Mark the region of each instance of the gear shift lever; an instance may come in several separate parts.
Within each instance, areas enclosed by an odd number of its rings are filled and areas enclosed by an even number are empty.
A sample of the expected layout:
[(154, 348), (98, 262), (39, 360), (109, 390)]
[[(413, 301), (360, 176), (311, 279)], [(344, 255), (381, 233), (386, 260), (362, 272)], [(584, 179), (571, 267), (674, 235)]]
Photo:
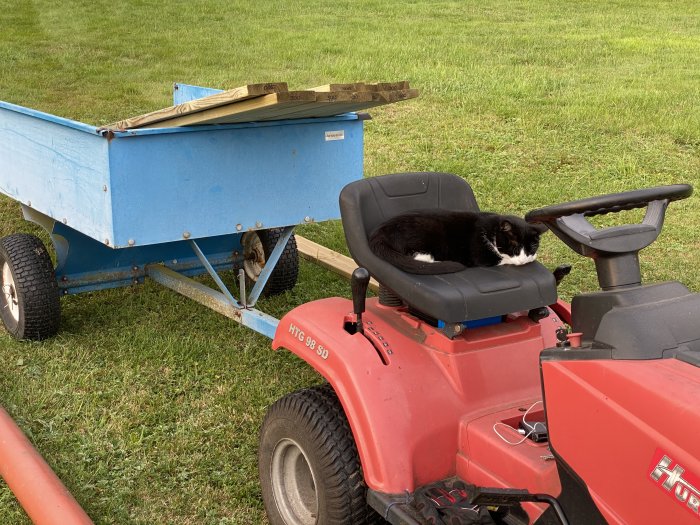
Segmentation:
[(353, 305), (353, 310), (356, 317), (357, 326), (356, 331), (360, 333), (364, 333), (362, 319), (362, 315), (365, 310), (365, 306), (366, 294), (370, 278), (369, 272), (365, 268), (359, 267), (353, 271), (351, 278), (351, 286)]

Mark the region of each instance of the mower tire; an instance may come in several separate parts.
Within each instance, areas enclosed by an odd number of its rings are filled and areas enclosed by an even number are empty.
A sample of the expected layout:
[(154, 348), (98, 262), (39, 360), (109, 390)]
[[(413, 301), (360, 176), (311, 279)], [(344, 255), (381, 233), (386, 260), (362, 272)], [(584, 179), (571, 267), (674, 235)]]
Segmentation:
[(261, 428), (259, 455), (259, 469), (263, 498), (269, 521), (273, 525), (356, 525), (385, 523), (366, 502), (367, 491), (355, 443), (346, 417), (334, 390), (328, 384), (305, 389), (284, 396), (269, 408)]
[(18, 340), (42, 340), (54, 336), (58, 331), (60, 323), (60, 296), (50, 255), (40, 238), (27, 234), (14, 234), (0, 239), (0, 318), (10, 335)]

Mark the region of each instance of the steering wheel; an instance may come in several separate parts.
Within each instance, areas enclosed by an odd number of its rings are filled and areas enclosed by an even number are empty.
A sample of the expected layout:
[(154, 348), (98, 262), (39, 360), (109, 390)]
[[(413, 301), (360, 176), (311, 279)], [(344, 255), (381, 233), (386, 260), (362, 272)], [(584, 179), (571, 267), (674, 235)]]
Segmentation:
[[(692, 194), (692, 186), (685, 184), (678, 184), (605, 195), (549, 206), (531, 211), (525, 215), (525, 220), (531, 223), (543, 223), (568, 246), (581, 255), (595, 259), (600, 283), (604, 289), (639, 284), (641, 280), (637, 253), (656, 240), (663, 226), (666, 208), (670, 202), (686, 198)], [(630, 224), (600, 229), (596, 229), (585, 217), (611, 213), (643, 207), (648, 208), (641, 224)]]

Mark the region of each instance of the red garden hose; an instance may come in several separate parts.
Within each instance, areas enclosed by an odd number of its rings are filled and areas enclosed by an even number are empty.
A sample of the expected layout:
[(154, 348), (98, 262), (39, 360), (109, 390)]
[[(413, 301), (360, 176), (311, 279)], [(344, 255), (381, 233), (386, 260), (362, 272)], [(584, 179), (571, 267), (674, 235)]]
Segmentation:
[(14, 494), (19, 502), (35, 525), (93, 525), (92, 521), (69, 492), (60, 480), (32, 445), (6, 411), (0, 406), (0, 474)]

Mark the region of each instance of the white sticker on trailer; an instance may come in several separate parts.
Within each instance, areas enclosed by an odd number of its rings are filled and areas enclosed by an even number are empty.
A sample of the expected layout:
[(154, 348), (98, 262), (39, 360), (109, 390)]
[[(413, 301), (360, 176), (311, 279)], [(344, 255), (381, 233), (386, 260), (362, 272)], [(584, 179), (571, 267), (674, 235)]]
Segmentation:
[(344, 140), (344, 130), (338, 130), (336, 131), (326, 131), (325, 134), (325, 140), (328, 141)]

